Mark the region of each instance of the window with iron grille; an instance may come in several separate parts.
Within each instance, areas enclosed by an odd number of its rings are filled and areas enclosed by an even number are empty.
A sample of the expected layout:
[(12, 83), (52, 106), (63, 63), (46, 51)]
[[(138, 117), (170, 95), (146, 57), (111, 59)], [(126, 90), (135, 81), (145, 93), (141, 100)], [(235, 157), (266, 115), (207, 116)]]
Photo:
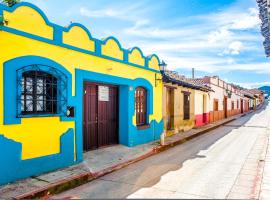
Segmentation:
[(17, 75), (18, 83), (18, 116), (37, 115), (58, 115), (65, 114), (66, 109), (67, 105), (67, 79), (65, 75), (53, 68), (46, 66), (35, 65), (31, 66), (28, 66), (17, 71)]
[(146, 120), (147, 110), (146, 112), (147, 106), (146, 107), (147, 99), (147, 90), (142, 87), (138, 87), (136, 88), (135, 97), (135, 104), (136, 118), (136, 122), (137, 126), (139, 126), (146, 125), (147, 121)]

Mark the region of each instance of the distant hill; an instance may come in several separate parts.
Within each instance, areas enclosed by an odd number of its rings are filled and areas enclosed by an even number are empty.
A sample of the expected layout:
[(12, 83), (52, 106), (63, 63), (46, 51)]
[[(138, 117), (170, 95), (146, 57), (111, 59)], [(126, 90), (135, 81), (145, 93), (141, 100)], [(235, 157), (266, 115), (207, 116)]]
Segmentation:
[(270, 86), (263, 86), (259, 88), (261, 90), (267, 93), (269, 97), (270, 95)]

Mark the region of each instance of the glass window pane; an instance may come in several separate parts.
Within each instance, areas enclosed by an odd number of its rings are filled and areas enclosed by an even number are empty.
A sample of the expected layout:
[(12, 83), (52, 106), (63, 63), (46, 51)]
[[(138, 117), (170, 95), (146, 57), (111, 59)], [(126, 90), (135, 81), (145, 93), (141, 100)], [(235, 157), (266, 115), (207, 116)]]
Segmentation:
[(37, 83), (37, 94), (42, 94), (43, 93), (44, 83), (42, 78), (38, 78), (37, 81), (36, 85)]
[(26, 98), (26, 110), (24, 111), (33, 111), (33, 97), (31, 95), (27, 95)]
[(21, 111), (25, 111), (24, 106), (24, 95), (21, 95)]
[(24, 89), (25, 83), (24, 78), (21, 78), (21, 92), (24, 93), (25, 92)]
[(37, 98), (37, 107), (36, 108), (38, 112), (43, 111), (45, 111), (44, 104), (45, 104), (44, 100), (44, 96), (42, 96), (38, 95)]
[(28, 77), (26, 79), (26, 91), (24, 92), (27, 92), (32, 93), (33, 91), (33, 79)]

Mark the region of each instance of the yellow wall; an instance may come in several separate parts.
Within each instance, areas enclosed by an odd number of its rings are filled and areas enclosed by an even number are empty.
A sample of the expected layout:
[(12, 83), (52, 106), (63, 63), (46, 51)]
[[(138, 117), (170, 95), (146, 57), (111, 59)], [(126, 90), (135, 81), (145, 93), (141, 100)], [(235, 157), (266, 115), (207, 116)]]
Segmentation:
[[(174, 92), (174, 133), (177, 133), (181, 131), (186, 131), (192, 129), (194, 126), (195, 115), (194, 114), (195, 110), (194, 104), (195, 104), (194, 100), (195, 90), (187, 88), (180, 86), (173, 85), (169, 83), (164, 83), (163, 92), (163, 116), (165, 128), (166, 131), (167, 127), (167, 123), (168, 119), (167, 118), (167, 107), (166, 109), (167, 102), (166, 104), (167, 98), (167, 87), (165, 86), (175, 87)], [(184, 93), (183, 95), (184, 90), (186, 92), (190, 92), (190, 119), (188, 120), (183, 120), (184, 116), (183, 105)]]
[(63, 43), (87, 50), (95, 52), (95, 43), (89, 36), (85, 30), (80, 27), (76, 26), (74, 26), (67, 32), (63, 32)]
[(132, 50), (133, 51), (129, 53), (129, 62), (139, 65), (144, 66), (145, 64), (145, 58), (144, 60), (143, 56), (140, 51), (136, 48)]
[(123, 60), (123, 51), (121, 50), (121, 46), (119, 46), (116, 40), (112, 38), (110, 38), (110, 40), (109, 38), (103, 46), (102, 44), (102, 54), (107, 56), (121, 60)]
[(6, 11), (3, 12), (4, 19), (8, 21), (8, 26), (15, 29), (29, 33), (40, 36), (45, 37), (43, 38), (53, 39), (53, 28), (47, 25), (45, 21), (39, 13), (33, 9), (29, 7), (25, 6), (21, 6), (11, 13)]
[(200, 115), (205, 113), (209, 113), (210, 106), (209, 102), (210, 104), (210, 97), (208, 93), (206, 92), (201, 91), (197, 90), (195, 90), (195, 115)]

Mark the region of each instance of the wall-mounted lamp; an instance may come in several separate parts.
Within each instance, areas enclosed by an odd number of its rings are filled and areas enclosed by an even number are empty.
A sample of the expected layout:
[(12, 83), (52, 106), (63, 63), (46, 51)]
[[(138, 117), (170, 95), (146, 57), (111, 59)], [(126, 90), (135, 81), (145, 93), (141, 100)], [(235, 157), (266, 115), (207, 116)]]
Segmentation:
[[(155, 74), (155, 87), (157, 87), (157, 83), (160, 82), (162, 82), (162, 76), (159, 75), (161, 74)], [(160, 71), (165, 71), (167, 66), (167, 65), (164, 61), (163, 59), (162, 61), (159, 65)]]
[(164, 61), (163, 59), (162, 61), (159, 65), (161, 71), (165, 71), (167, 66), (167, 65)]

